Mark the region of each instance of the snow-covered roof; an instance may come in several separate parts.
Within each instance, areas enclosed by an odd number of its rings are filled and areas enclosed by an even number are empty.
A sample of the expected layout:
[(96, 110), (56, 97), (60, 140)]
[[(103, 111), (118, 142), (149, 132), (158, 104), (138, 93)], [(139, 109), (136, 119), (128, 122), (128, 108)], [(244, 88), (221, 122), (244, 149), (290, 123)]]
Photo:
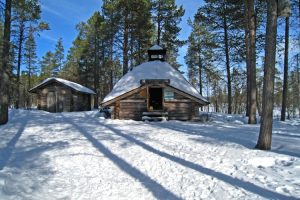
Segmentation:
[(162, 47), (158, 45), (156, 45), (152, 46), (149, 50), (163, 50), (163, 48)]
[(180, 72), (175, 69), (169, 64), (167, 62), (157, 61), (149, 61), (151, 62), (146, 62), (136, 67), (121, 78), (115, 85), (113, 89), (104, 99), (102, 103), (104, 103), (114, 99), (115, 98), (124, 94), (140, 87), (141, 85), (140, 81), (146, 79), (169, 79), (170, 81), (169, 85), (181, 91), (208, 103), (206, 99), (200, 95), (198, 91), (188, 82)]
[(74, 82), (59, 78), (51, 77), (53, 78), (48, 78), (43, 81), (34, 87), (29, 90), (29, 91), (33, 91), (41, 86), (42, 86), (50, 82), (55, 81), (63, 84), (77, 91), (90, 94), (95, 94), (95, 92), (90, 89), (79, 84)]

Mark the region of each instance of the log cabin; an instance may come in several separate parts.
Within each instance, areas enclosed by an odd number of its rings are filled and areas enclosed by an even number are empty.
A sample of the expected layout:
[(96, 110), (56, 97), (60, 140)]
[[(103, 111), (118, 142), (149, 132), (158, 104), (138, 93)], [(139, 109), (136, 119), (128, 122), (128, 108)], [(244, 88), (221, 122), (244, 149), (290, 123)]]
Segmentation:
[(115, 85), (112, 90), (104, 99), (101, 104), (104, 107), (110, 107), (112, 111), (111, 116), (114, 119), (125, 119), (142, 120), (150, 118), (166, 118), (170, 120), (197, 120), (199, 115), (199, 107), (204, 106), (209, 104), (208, 100), (201, 96), (197, 90), (188, 82), (180, 72), (165, 61), (166, 54), (166, 50), (156, 44), (148, 50), (149, 61), (142, 64), (134, 68), (121, 78)]
[(88, 88), (74, 82), (73, 82), (59, 78), (47, 78), (42, 82), (30, 89), (29, 92), (37, 94), (37, 108), (40, 110), (44, 110), (50, 112), (62, 112), (83, 111), (87, 111), (92, 109), (95, 92)]

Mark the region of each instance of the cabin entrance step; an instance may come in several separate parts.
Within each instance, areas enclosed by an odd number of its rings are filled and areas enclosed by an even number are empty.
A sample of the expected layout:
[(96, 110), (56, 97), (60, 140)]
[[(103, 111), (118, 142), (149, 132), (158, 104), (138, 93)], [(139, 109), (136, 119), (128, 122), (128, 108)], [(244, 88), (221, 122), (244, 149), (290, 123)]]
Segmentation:
[(159, 121), (168, 120), (168, 112), (153, 111), (151, 112), (143, 112), (142, 115), (142, 120), (145, 121)]

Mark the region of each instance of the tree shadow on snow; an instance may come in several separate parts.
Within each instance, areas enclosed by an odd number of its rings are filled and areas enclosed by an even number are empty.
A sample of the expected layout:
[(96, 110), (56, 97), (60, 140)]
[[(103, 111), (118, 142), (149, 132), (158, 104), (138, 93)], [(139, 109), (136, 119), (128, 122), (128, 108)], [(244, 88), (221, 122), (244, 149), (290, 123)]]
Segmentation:
[[(244, 126), (242, 131), (237, 127), (225, 126), (227, 125), (219, 126), (221, 125), (214, 126), (214, 124), (207, 124), (203, 125), (191, 123), (185, 125), (187, 128), (184, 127), (183, 122), (179, 122), (178, 121), (179, 125), (171, 122), (172, 123), (147, 123), (154, 127), (160, 128), (164, 128), (179, 132), (187, 135), (194, 136), (191, 140), (199, 142), (211, 143), (212, 145), (215, 141), (219, 144), (224, 144), (228, 142), (233, 143), (240, 145), (249, 149), (253, 149), (255, 147), (256, 143), (258, 137), (259, 127), (252, 127), (248, 126), (247, 129)], [(286, 139), (286, 137), (281, 135), (273, 134), (272, 150), (270, 151), (280, 154), (291, 156), (300, 157), (300, 153), (298, 145), (293, 147), (289, 141), (291, 139), (286, 140), (286, 145), (282, 146), (283, 145), (277, 145), (277, 141), (283, 143)], [(203, 138), (197, 136), (204, 136)]]
[[(11, 140), (10, 140), (4, 148), (0, 149), (0, 171), (3, 170), (3, 169), (6, 165), (11, 156), (16, 144), (20, 138), (23, 133), (28, 122), (28, 118), (26, 117), (24, 117), (25, 120), (21, 122), (18, 130)], [(8, 122), (12, 124), (14, 123), (12, 122)], [(10, 125), (9, 123), (8, 125)], [(15, 127), (15, 124), (14, 125)]]
[[(141, 184), (145, 186), (145, 188), (149, 190), (156, 198), (161, 199), (172, 199), (176, 200), (177, 199), (181, 199), (158, 183), (154, 180), (149, 177), (136, 168), (132, 166), (127, 162), (121, 158), (116, 155), (90, 134), (85, 128), (78, 125), (73, 121), (68, 118), (66, 116), (64, 120), (73, 125), (82, 135), (86, 137), (99, 152), (103, 154), (108, 158), (117, 166), (123, 171), (135, 179), (139, 180)], [(90, 119), (88, 120), (92, 119), (94, 118), (88, 118)], [(91, 123), (91, 121), (88, 122)]]
[[(39, 124), (37, 121), (41, 115), (29, 112), (26, 112), (26, 117), (22, 113), (14, 118), (9, 122), (15, 126), (20, 123), (20, 125), (16, 133), (3, 149), (0, 149), (0, 181), (5, 185), (1, 185), (0, 193), (8, 197), (18, 196), (15, 198), (27, 199), (32, 196), (32, 194), (39, 191), (48, 181), (55, 172), (49, 164), (50, 163), (50, 159), (48, 155), (43, 153), (50, 151), (62, 149), (67, 147), (69, 143), (61, 141), (53, 142), (43, 142), (41, 137), (37, 131), (36, 135), (29, 131), (24, 134), (25, 129), (29, 127), (34, 127)], [(23, 140), (20, 140), (21, 136)]]
[[(146, 150), (159, 156), (165, 158), (183, 166), (218, 179), (235, 187), (243, 188), (243, 189), (263, 197), (269, 199), (296, 199), (296, 198), (271, 191), (256, 185), (250, 182), (244, 181), (219, 172), (213, 170), (192, 162), (186, 160), (156, 149), (152, 147), (147, 144), (142, 142), (127, 134), (122, 133), (121, 131), (98, 121), (95, 119), (89, 118), (100, 125), (105, 127), (110, 130), (117, 135), (124, 138), (129, 141), (141, 147)], [(99, 141), (92, 141), (98, 145)], [(86, 136), (91, 137), (90, 134)], [(126, 165), (121, 167), (127, 167)], [(94, 138), (89, 138), (92, 140)]]
[(69, 143), (61, 141), (56, 141), (58, 142), (38, 142), (31, 144), (33, 145), (28, 145), (24, 147), (16, 148), (9, 162), (7, 163), (9, 167), (23, 169), (31, 169), (42, 168), (51, 160), (47, 159), (47, 156), (42, 156), (43, 153), (54, 149), (59, 150), (68, 147)]
[(55, 172), (50, 165), (49, 167), (50, 159), (48, 156), (43, 153), (53, 149), (58, 150), (67, 147), (69, 143), (65, 142), (57, 141), (59, 142), (41, 142), (16, 148), (12, 154), (11, 159), (7, 163), (7, 170), (2, 173), (0, 172), (0, 180), (2, 179), (5, 183), (2, 187), (2, 194), (8, 196), (12, 196), (17, 195), (18, 198), (23, 199), (27, 199), (35, 193), (39, 193), (39, 191), (43, 186), (49, 184), (47, 183), (55, 173)]
[[(225, 126), (219, 127), (220, 126), (215, 126), (211, 124), (203, 126), (197, 126), (192, 124), (188, 124), (187, 123), (186, 128), (182, 124), (178, 125), (174, 123), (171, 124), (167, 123), (150, 123), (148, 124), (154, 127), (155, 127), (168, 129), (192, 136), (203, 136), (207, 138), (211, 138), (211, 144), (215, 140), (217, 144), (221, 143), (222, 144), (226, 142), (229, 142), (237, 144), (250, 149), (254, 147), (256, 145), (255, 140), (257, 136), (258, 135), (254, 133), (251, 130), (243, 131), (243, 133), (240, 132), (240, 130), (234, 127)], [(200, 141), (204, 140), (208, 141), (207, 139), (194, 137), (193, 140)], [(241, 137), (241, 134), (245, 135), (245, 137)], [(183, 122), (178, 122), (181, 123)]]

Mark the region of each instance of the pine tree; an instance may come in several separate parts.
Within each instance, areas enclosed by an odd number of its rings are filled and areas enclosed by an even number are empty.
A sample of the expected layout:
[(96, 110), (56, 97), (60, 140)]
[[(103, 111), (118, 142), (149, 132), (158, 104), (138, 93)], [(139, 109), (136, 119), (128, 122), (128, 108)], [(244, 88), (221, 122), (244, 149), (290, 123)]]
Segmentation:
[(289, 88), (288, 86), (287, 105), (287, 110), (289, 107), (291, 111), (292, 109), (293, 117), (296, 117), (296, 113), (298, 112), (298, 116), (300, 119), (300, 69), (300, 53), (299, 53), (294, 56), (293, 55), (292, 61), (293, 69), (291, 70), (288, 82)]
[[(188, 24), (192, 27), (192, 31), (188, 39), (188, 52), (186, 56), (185, 55), (185, 60), (187, 64), (189, 72), (189, 77), (193, 85), (199, 85), (199, 89), (201, 96), (203, 91), (203, 76), (206, 71), (210, 70), (214, 61), (215, 57), (214, 51), (217, 46), (213, 39), (214, 35), (208, 31), (205, 26), (202, 22), (198, 20), (197, 13), (193, 22), (189, 20)], [(198, 84), (195, 83), (197, 79), (195, 75), (198, 75)]]
[(273, 110), (274, 92), (274, 87), (275, 65), (275, 57), (276, 45), (273, 44), (276, 43), (277, 25), (277, 0), (268, 0), (267, 22), (266, 39), (264, 73), (263, 91), (262, 108), (262, 118), (259, 137), (256, 147), (257, 148), (265, 150), (271, 149), (272, 125)]
[(156, 44), (164, 46), (167, 49), (168, 53), (167, 61), (173, 66), (177, 68), (180, 66), (175, 59), (178, 57), (178, 51), (179, 47), (183, 46), (184, 41), (178, 39), (179, 33), (181, 29), (179, 26), (181, 19), (185, 12), (182, 6), (177, 7), (175, 0), (152, 0), (153, 7), (153, 18), (157, 31), (156, 36), (157, 40)]
[(281, 121), (285, 121), (286, 115), (287, 100), (288, 86), (288, 69), (289, 45), (289, 17), (287, 17), (285, 23), (285, 45), (284, 62), (284, 72), (283, 89), (282, 102), (281, 117)]
[(48, 51), (42, 58), (40, 62), (39, 63), (41, 71), (41, 76), (40, 74), (41, 79), (43, 79), (48, 78), (52, 76), (53, 69), (55, 68), (54, 55), (51, 51)]
[(104, 18), (106, 19), (108, 30), (115, 32), (111, 35), (114, 37), (109, 37), (110, 45), (110, 52), (114, 52), (122, 55), (123, 69), (123, 75), (127, 73), (129, 69), (129, 64), (131, 65), (130, 68), (139, 63), (143, 61), (145, 57), (141, 54), (145, 54), (149, 46), (153, 31), (152, 32), (151, 15), (150, 9), (151, 7), (150, 0), (141, 1), (139, 0), (118, 0), (114, 1), (110, 0), (105, 0), (103, 4), (103, 8)]
[(28, 85), (30, 89), (32, 85), (31, 82), (31, 76), (35, 74), (37, 74), (38, 70), (37, 65), (36, 45), (35, 39), (33, 33), (34, 32), (30, 32), (29, 36), (26, 41), (25, 43), (24, 52), (24, 63), (26, 64), (26, 68), (28, 73)]
[(104, 31), (104, 20), (103, 16), (101, 16), (100, 12), (95, 12), (93, 16), (88, 20), (87, 25), (88, 29), (87, 36), (88, 50), (88, 54), (91, 60), (91, 66), (90, 68), (93, 73), (93, 87), (96, 92), (94, 104), (95, 108), (98, 108), (99, 102), (99, 95), (102, 91), (98, 90), (100, 89), (100, 75), (104, 73), (105, 53), (105, 48), (103, 35)]
[(254, 0), (245, 0), (245, 4), (246, 26), (246, 54), (247, 76), (247, 110), (249, 114), (249, 118), (248, 123), (251, 124), (256, 124), (256, 104), (257, 106), (256, 99), (256, 23), (256, 15), (254, 7)]
[(30, 32), (38, 32), (49, 29), (48, 24), (43, 22), (41, 22), (41, 9), (38, 0), (21, 0), (17, 1), (14, 1), (13, 8), (13, 14), (15, 19), (14, 21), (13, 28), (13, 32), (15, 32), (17, 38), (15, 46), (16, 46), (18, 52), (17, 55), (17, 93), (16, 108), (20, 107), (19, 106), (20, 84), (20, 73), (22, 63), (23, 51), (24, 43), (30, 34)]
[(8, 63), (9, 63), (10, 40), (11, 28), (11, 13), (12, 1), (10, 0), (6, 0), (5, 5), (5, 21), (4, 25), (3, 44), (3, 48), (1, 56), (0, 71), (0, 125), (5, 124), (8, 122), (8, 89), (7, 89), (9, 85), (9, 74), (8, 76), (9, 67)]
[(232, 85), (231, 83), (232, 79), (231, 68), (232, 62), (239, 62), (243, 59), (244, 53), (244, 48), (242, 40), (245, 38), (241, 30), (244, 29), (242, 20), (244, 15), (241, 9), (242, 5), (242, 1), (232, 0), (224, 0), (220, 1), (210, 0), (205, 0), (206, 4), (198, 10), (198, 19), (207, 25), (208, 30), (216, 33), (218, 37), (216, 37), (217, 41), (220, 46), (220, 49), (224, 52), (223, 56), (225, 60), (227, 83), (227, 93), (228, 113), (232, 113)]
[[(67, 57), (67, 61), (64, 67), (60, 76), (64, 77), (68, 77), (69, 80), (76, 80), (80, 83), (84, 85), (93, 88), (96, 92), (94, 105), (96, 109), (98, 106), (99, 100), (103, 98), (109, 92), (108, 89), (109, 71), (106, 63), (108, 59), (107, 57), (108, 47), (110, 43), (106, 36), (106, 25), (103, 17), (99, 12), (95, 12), (91, 18), (85, 23), (81, 23), (77, 25), (78, 35), (76, 39), (75, 39)], [(71, 73), (74, 77), (69, 77)], [(108, 65), (109, 69), (112, 66)]]
[(62, 38), (59, 38), (56, 44), (54, 54), (54, 60), (55, 66), (52, 73), (53, 76), (57, 76), (63, 67), (64, 61), (64, 50)]
[(130, 65), (130, 69), (139, 64), (140, 64), (148, 59), (147, 54), (148, 47), (151, 46), (151, 39), (153, 36), (154, 32), (154, 28), (153, 24), (151, 20), (151, 4), (149, 0), (146, 1), (136, 1), (134, 4), (134, 9), (131, 10), (130, 21), (130, 23), (134, 25), (130, 28), (130, 33), (129, 31), (130, 36), (129, 40), (130, 48), (130, 53), (129, 57)]
[[(29, 36), (25, 42), (24, 51), (24, 63), (26, 64), (27, 74), (27, 84), (29, 90), (32, 86), (32, 76), (38, 73), (37, 64), (36, 45), (33, 33), (33, 31), (30, 31)], [(28, 92), (27, 97), (28, 95), (27, 102), (27, 106), (30, 107), (31, 107), (32, 99), (30, 94)], [(26, 85), (25, 83), (24, 85)]]
[(76, 56), (74, 52), (75, 52), (75, 48), (73, 47), (71, 47), (67, 55), (65, 64), (60, 72), (59, 76), (64, 79), (79, 83), (80, 81), (79, 69), (77, 60)]
[(110, 8), (113, 7), (113, 3), (117, 1), (104, 0), (103, 3), (102, 10), (105, 23), (105, 31), (106, 29), (105, 39), (107, 42), (107, 49), (108, 47), (107, 56), (107, 60), (106, 64), (108, 68), (109, 78), (109, 91), (112, 90), (114, 82), (113, 80), (114, 74), (114, 57), (116, 53), (115, 48), (116, 35), (118, 30), (118, 26), (115, 24), (117, 24), (119, 15), (114, 10)]
[(259, 136), (256, 148), (263, 150), (267, 150), (271, 149), (272, 135), (273, 110), (274, 96), (274, 83), (275, 71), (276, 49), (276, 45), (277, 27), (277, 16), (283, 16), (287, 15), (286, 18), (290, 13), (290, 6), (287, 1), (279, 2), (275, 0), (267, 0), (267, 23), (266, 36), (265, 51), (264, 74), (263, 90), (262, 109), (262, 116)]

